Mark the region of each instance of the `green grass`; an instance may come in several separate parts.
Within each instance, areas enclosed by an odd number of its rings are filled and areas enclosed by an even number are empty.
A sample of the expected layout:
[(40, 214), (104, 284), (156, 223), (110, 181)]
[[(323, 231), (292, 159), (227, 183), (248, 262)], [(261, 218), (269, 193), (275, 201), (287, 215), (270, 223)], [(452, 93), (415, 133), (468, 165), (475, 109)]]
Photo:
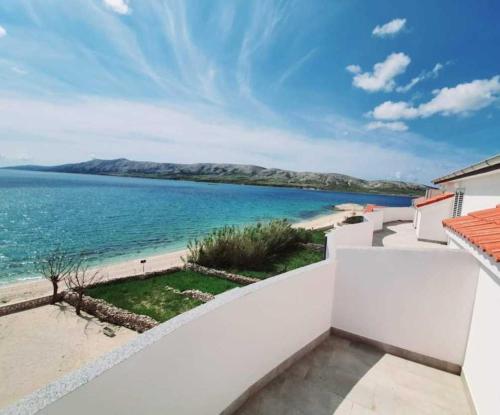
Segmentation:
[(118, 307), (140, 314), (149, 316), (160, 322), (166, 321), (203, 303), (168, 290), (169, 287), (182, 291), (189, 289), (195, 289), (213, 294), (218, 294), (239, 285), (232, 282), (186, 270), (154, 277), (144, 280), (137, 280), (121, 282), (116, 282), (95, 287), (88, 290), (87, 295), (104, 300)]
[(263, 279), (289, 271), (295, 269), (323, 260), (323, 253), (306, 248), (298, 248), (292, 252), (278, 257), (264, 270), (232, 269), (230, 271), (238, 274), (255, 278)]
[(188, 270), (180, 271), (168, 275), (154, 278), (166, 278), (165, 283), (171, 287), (180, 291), (184, 291), (190, 289), (195, 289), (215, 295), (219, 294), (233, 288), (239, 287), (240, 285), (234, 282), (219, 278), (202, 274)]
[(310, 242), (312, 243), (319, 244), (324, 244), (325, 242), (325, 231), (319, 230), (312, 230), (308, 232), (310, 232), (311, 238)]

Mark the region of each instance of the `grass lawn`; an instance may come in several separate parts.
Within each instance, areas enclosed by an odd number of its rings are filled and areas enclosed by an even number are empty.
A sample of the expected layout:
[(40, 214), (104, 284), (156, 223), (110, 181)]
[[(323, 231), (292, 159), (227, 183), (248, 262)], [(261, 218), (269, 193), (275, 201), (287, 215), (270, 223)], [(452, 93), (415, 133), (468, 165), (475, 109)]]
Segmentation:
[(290, 253), (279, 257), (275, 261), (271, 263), (267, 269), (263, 270), (257, 270), (235, 269), (229, 271), (242, 275), (256, 278), (263, 279), (311, 264), (323, 260), (323, 253), (306, 248), (300, 248)]
[(203, 303), (168, 290), (169, 287), (182, 291), (189, 289), (194, 289), (213, 294), (218, 294), (232, 288), (239, 287), (236, 283), (186, 270), (154, 277), (144, 280), (137, 280), (111, 283), (92, 288), (87, 291), (87, 295), (104, 300), (118, 307), (140, 314), (148, 315), (161, 323)]

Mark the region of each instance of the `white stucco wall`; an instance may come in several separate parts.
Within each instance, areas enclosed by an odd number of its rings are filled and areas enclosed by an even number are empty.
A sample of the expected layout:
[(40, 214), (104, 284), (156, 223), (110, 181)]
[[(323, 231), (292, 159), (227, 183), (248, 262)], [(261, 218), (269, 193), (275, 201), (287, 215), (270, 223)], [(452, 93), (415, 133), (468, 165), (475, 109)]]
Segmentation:
[(418, 208), (419, 214), (416, 231), (418, 239), (428, 240), (442, 242), (447, 242), (447, 236), (442, 225), (443, 220), (452, 216), (452, 210), (454, 197), (450, 197), (450, 198), (437, 202)]
[(456, 364), (463, 364), (479, 266), (471, 255), (461, 250), (413, 249), (404, 249), (347, 247), (337, 249), (336, 258), (334, 296), (332, 314), (332, 326), (352, 333)]
[(382, 207), (383, 215), (383, 221), (386, 222), (399, 221), (397, 220), (406, 221), (411, 221), (414, 219), (415, 209), (412, 207)]
[(485, 415), (493, 415), (500, 414), (500, 396), (497, 385), (498, 373), (500, 366), (500, 332), (498, 328), (498, 316), (500, 316), (500, 265), (488, 255), (453, 232), (447, 231), (450, 241), (449, 245), (464, 252), (468, 252), (473, 256), (480, 267), (472, 318), (468, 341), (463, 368), (463, 374), (472, 397), (473, 402), (478, 414)]
[[(330, 328), (333, 291), (333, 265), (326, 260), (222, 295), (231, 298), (214, 308), (214, 301), (210, 302), (179, 317), (185, 319), (193, 312), (199, 314), (119, 364), (42, 410), (41, 414), (135, 414), (218, 414), (250, 386), (289, 357)], [(140, 336), (154, 336), (155, 332), (176, 323), (174, 319)], [(200, 314), (204, 307), (211, 308), (208, 312)]]
[(443, 188), (447, 191), (455, 192), (458, 189), (464, 189), (464, 197), (462, 209), (462, 215), (479, 210), (493, 208), (500, 203), (500, 171), (497, 171), (488, 173), (457, 180), (443, 184)]
[(384, 218), (384, 214), (383, 210), (376, 210), (376, 211), (365, 213), (363, 215), (367, 221), (369, 221), (373, 223), (373, 230), (376, 231), (383, 229)]
[(478, 283), (469, 340), (463, 368), (463, 374), (469, 387), (472, 398), (478, 414), (485, 415), (495, 415), (500, 414), (500, 395), (498, 391), (498, 376), (500, 368), (500, 332), (499, 327), (500, 305), (500, 280), (487, 270), (481, 267)]
[(366, 220), (360, 223), (341, 226), (334, 229), (327, 234), (327, 250), (326, 254), (327, 258), (332, 259), (335, 257), (335, 251), (338, 247), (349, 246), (372, 246), (374, 227), (374, 223), (370, 221)]

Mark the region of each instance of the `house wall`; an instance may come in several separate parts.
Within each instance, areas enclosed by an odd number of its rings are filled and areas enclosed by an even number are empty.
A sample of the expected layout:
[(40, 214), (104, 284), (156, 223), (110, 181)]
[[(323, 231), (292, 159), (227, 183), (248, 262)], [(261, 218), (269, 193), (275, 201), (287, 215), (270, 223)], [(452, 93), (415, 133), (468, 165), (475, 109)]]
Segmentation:
[(332, 327), (448, 362), (461, 365), (464, 359), (479, 267), (477, 263), (471, 255), (461, 250), (397, 249), (388, 248), (342, 247), (336, 251), (334, 296), (332, 314)]
[(416, 231), (418, 239), (428, 240), (442, 242), (447, 242), (448, 238), (442, 224), (443, 220), (452, 216), (453, 197), (418, 208), (419, 214)]
[(499, 204), (500, 204), (500, 171), (497, 171), (449, 182), (443, 184), (443, 188), (447, 191), (455, 192), (458, 189), (464, 189), (464, 197), (462, 209), (462, 215), (479, 210), (492, 208)]
[(500, 336), (498, 328), (498, 317), (500, 313), (500, 265), (482, 251), (451, 231), (447, 231), (450, 241), (449, 246), (471, 255), (480, 266), (472, 318), (462, 375), (467, 385), (477, 412), (482, 415), (500, 414), (500, 397), (497, 386), (498, 368), (500, 368)]
[(463, 375), (466, 381), (478, 414), (485, 415), (493, 415), (500, 414), (500, 395), (498, 391), (498, 372), (500, 368), (500, 334), (498, 324), (498, 316), (500, 316), (500, 280), (482, 266), (480, 271), (469, 339), (463, 369)]
[[(70, 413), (74, 415), (94, 413), (127, 414), (213, 414), (220, 413), (254, 383), (302, 348), (330, 329), (333, 292), (333, 265), (328, 261), (324, 261), (242, 288), (230, 291), (210, 302), (173, 319), (141, 335), (128, 346), (133, 348), (134, 354), (45, 408), (40, 413), (53, 415)], [(74, 374), (71, 381), (66, 381), (56, 387), (57, 393), (63, 388), (75, 383)], [(149, 338), (155, 338), (151, 345), (139, 346)], [(90, 371), (86, 370), (80, 376), (87, 377)], [(110, 359), (107, 355), (99, 364)]]

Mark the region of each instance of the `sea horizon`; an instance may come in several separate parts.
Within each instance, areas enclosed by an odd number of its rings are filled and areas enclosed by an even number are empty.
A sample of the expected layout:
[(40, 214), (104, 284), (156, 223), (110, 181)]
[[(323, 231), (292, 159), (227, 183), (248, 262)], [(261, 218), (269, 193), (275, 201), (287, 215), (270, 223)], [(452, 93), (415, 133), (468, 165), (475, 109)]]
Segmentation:
[(66, 173), (40, 172), (0, 169), (0, 285), (38, 278), (34, 268), (35, 259), (59, 247), (71, 253), (84, 253), (93, 265), (112, 264), (137, 258), (178, 251), (185, 248), (189, 240), (202, 236), (213, 229), (228, 225), (239, 226), (274, 219), (286, 219), (294, 223), (333, 213), (332, 206), (343, 203), (374, 204), (390, 206), (410, 206), (412, 197), (407, 196), (372, 194), (296, 188), (159, 179)]

